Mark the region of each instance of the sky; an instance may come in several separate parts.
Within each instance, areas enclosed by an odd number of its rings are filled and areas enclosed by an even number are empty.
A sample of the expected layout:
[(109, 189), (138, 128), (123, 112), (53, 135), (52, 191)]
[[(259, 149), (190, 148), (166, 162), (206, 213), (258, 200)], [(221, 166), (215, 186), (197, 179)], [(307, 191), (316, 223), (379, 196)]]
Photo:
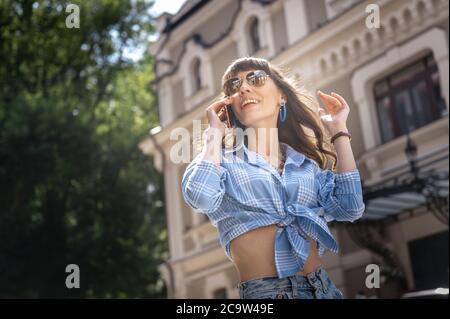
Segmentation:
[[(173, 14), (177, 12), (186, 0), (156, 0), (150, 11), (151, 14), (155, 17), (157, 17), (164, 12), (167, 12)], [(139, 60), (142, 56), (144, 51), (145, 51), (146, 47), (142, 47), (136, 48), (125, 49), (124, 56), (131, 59), (135, 61)], [(149, 41), (153, 41), (157, 39), (158, 35), (159, 34), (155, 34), (149, 37)]]
[(156, 0), (152, 8), (151, 12), (155, 12), (157, 16), (163, 12), (167, 12), (173, 14), (177, 12), (182, 5), (186, 0)]

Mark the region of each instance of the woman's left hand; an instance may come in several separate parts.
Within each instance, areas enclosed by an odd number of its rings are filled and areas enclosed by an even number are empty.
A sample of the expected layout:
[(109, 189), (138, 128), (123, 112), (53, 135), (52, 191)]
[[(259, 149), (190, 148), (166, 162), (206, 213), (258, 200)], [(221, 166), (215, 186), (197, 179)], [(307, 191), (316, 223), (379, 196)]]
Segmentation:
[(328, 115), (324, 109), (319, 107), (319, 115), (321, 119), (323, 124), (331, 136), (342, 130), (347, 131), (346, 123), (349, 113), (350, 109), (347, 103), (343, 97), (336, 93), (332, 92), (331, 95), (326, 94), (319, 90), (317, 93), (320, 99), (325, 106), (328, 112)]

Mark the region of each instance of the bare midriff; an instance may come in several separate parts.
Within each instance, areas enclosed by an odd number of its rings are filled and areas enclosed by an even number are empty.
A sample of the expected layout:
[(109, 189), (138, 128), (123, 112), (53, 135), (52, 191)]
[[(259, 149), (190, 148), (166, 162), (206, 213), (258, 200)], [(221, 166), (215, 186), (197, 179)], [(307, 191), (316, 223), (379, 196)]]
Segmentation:
[[(263, 277), (272, 276), (277, 276), (274, 253), (274, 244), (276, 232), (280, 226), (277, 223), (252, 230), (241, 235), (232, 240), (230, 244), (230, 251), (234, 264), (238, 271), (240, 282)], [(316, 270), (321, 265), (321, 261), (317, 251), (317, 243), (311, 238), (309, 238), (310, 248), (310, 252), (303, 269), (296, 274), (303, 276)]]

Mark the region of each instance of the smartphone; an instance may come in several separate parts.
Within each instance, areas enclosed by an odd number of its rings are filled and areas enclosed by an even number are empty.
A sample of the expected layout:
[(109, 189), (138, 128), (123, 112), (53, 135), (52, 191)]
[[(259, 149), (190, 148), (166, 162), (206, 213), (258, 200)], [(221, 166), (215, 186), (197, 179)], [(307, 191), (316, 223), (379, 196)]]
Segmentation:
[(225, 113), (225, 119), (224, 121), (227, 128), (231, 128), (232, 126), (230, 120), (230, 112), (229, 107), (230, 109), (231, 105), (226, 105), (220, 109), (218, 113), (218, 115), (220, 118), (222, 114)]

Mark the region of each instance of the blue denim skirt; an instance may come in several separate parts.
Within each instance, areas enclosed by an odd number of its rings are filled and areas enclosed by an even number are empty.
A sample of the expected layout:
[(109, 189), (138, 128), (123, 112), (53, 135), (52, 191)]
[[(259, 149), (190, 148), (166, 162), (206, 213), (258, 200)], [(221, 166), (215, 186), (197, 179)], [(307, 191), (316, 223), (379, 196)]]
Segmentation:
[(283, 278), (273, 277), (263, 277), (240, 282), (237, 286), (239, 290), (239, 295), (241, 299), (344, 299), (343, 293), (333, 284), (326, 271), (321, 266), (314, 272), (310, 273), (305, 276), (295, 275)]

